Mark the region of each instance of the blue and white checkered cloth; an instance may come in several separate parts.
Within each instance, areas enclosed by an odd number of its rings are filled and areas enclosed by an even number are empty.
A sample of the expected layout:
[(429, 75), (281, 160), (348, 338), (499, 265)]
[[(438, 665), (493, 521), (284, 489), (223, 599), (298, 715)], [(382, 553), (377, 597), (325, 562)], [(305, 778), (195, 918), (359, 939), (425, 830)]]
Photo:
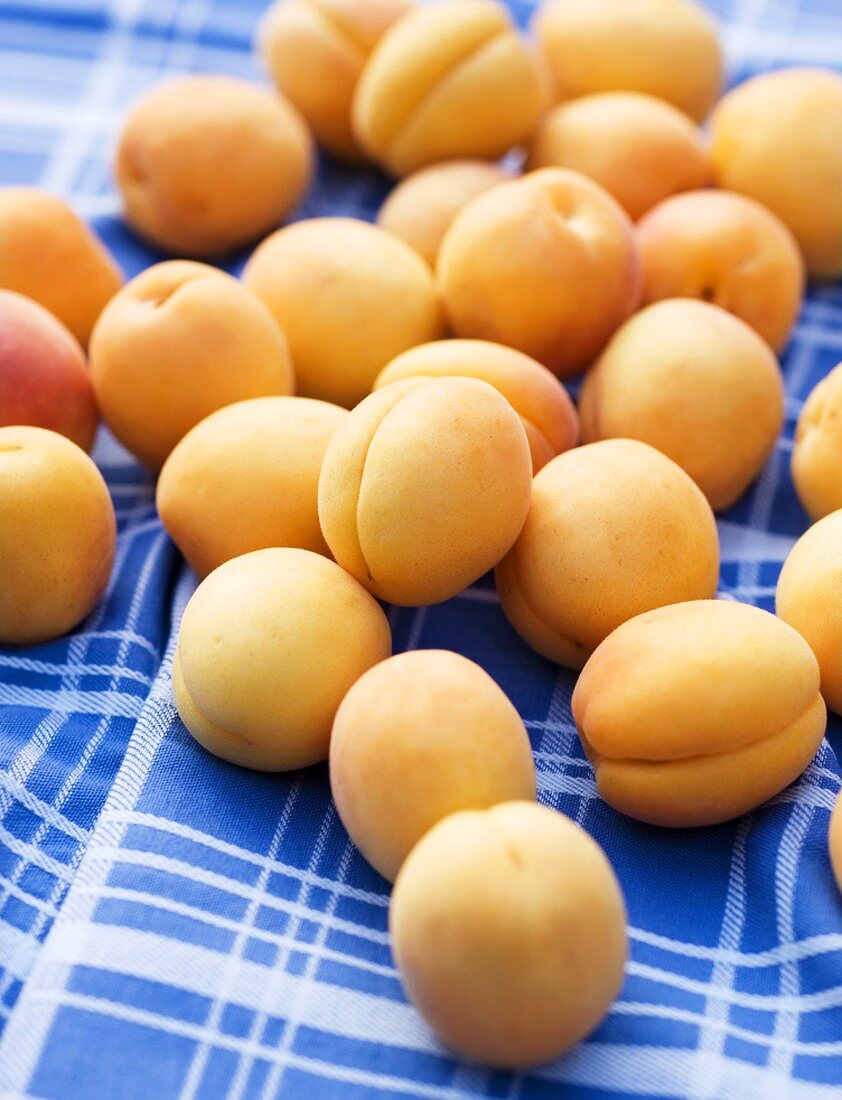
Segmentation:
[[(386, 927), (388, 888), (352, 848), (332, 806), (324, 767), (289, 776), (260, 776), (207, 756), (184, 732), (170, 698), (170, 657), (180, 616), (194, 583), (156, 520), (151, 480), (105, 437), (95, 452), (114, 496), (120, 531), (116, 569), (106, 599), (74, 636), (30, 650), (0, 650), (0, 1093), (62, 1100), (421, 1097), (582, 1098), (653, 1097), (821, 1100), (842, 1095), (842, 900), (832, 881), (826, 848), (829, 813), (839, 788), (842, 723), (834, 719), (818, 758), (799, 782), (762, 809), (735, 823), (689, 832), (660, 831), (623, 818), (600, 802), (568, 709), (574, 679), (529, 651), (507, 626), (489, 580), (438, 607), (390, 612), (396, 648), (450, 647), (478, 661), (498, 680), (522, 713), (535, 748), (541, 800), (572, 816), (596, 837), (617, 869), (629, 904), (631, 955), (624, 991), (597, 1032), (567, 1056), (533, 1073), (509, 1075), (457, 1060), (444, 1051), (405, 1000), (391, 957)], [(35, 183), (69, 197), (101, 233), (131, 276), (155, 258), (121, 225), (108, 170), (113, 136), (127, 102), (165, 75), (210, 70), (257, 77), (250, 41), (262, 4), (251, 0), (0, 0), (0, 182)], [(806, 523), (789, 476), (794, 421), (809, 390), (842, 356), (842, 287), (811, 291), (784, 363), (788, 396), (785, 434), (753, 490), (722, 519), (722, 594), (771, 608), (779, 565)], [(724, 26), (732, 81), (769, 67), (798, 63), (842, 66), (841, 0), (710, 0)], [(325, 165), (302, 214), (352, 213), (370, 218), (386, 189), (382, 178)]]

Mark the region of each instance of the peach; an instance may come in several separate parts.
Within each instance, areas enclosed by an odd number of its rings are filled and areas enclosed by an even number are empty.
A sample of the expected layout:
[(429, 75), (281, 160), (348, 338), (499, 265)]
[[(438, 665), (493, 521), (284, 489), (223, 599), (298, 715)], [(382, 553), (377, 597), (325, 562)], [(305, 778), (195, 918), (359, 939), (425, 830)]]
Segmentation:
[(157, 485), (157, 508), (164, 526), (198, 577), (203, 577), (229, 559), (263, 547), (290, 546), (325, 554), (329, 553), (319, 525), (317, 506), (318, 479), (327, 443), (349, 413), (343, 409), (320, 401), (280, 396), (241, 401), (214, 412), (189, 431), (174, 448), (164, 464)]
[(699, 298), (727, 310), (754, 328), (777, 353), (785, 346), (800, 308), (804, 285), (804, 264), (795, 239), (780, 219), (760, 204), (736, 193), (718, 190), (705, 190), (676, 196), (665, 200), (646, 215), (636, 227), (644, 278), (643, 300), (645, 304), (668, 298)]
[(511, 179), (511, 173), (491, 162), (474, 160), (458, 160), (440, 163), (420, 170), (407, 177), (394, 188), (379, 211), (377, 219), (379, 225), (402, 239), (420, 255), (430, 266), (434, 267), (442, 239), (457, 213), (468, 201), (499, 183)]
[(788, 226), (801, 248), (810, 276), (833, 279), (842, 274), (842, 75), (828, 70), (795, 67), (763, 74), (747, 81), (725, 96), (713, 115), (711, 129), (713, 166), (718, 186), (746, 194), (767, 206)]
[(776, 593), (776, 608), (778, 616), (797, 630), (809, 644), (818, 660), (821, 676), (821, 689), (829, 709), (842, 716), (842, 588), (842, 508), (824, 517), (806, 531), (791, 550), (780, 573)]
[(116, 531), (114, 511), (106, 484), (92, 460), (77, 445), (61, 435), (35, 426), (0, 426), (0, 644), (31, 645), (52, 640), (70, 631), (90, 613), (107, 585), (114, 556)]
[(814, 521), (842, 507), (842, 362), (812, 389), (798, 420), (791, 462), (792, 475), (797, 494), (805, 510)]
[(129, 283), (106, 307), (93, 333), (90, 349), (92, 379), (102, 413), (116, 438), (152, 470), (157, 470), (185, 433), (211, 412), (248, 397), (290, 394), (295, 384), (285, 337), (264, 305), (246, 287), (217, 268), (188, 261), (169, 261), (149, 268)]
[(833, 871), (838, 887), (842, 892), (842, 793), (837, 798), (831, 817), (828, 840), (830, 857)]
[(394, 175), (403, 176), (431, 163), (465, 157), (496, 159), (528, 137), (550, 95), (545, 71), (532, 49), (517, 32), (505, 7), (491, 0), (446, 0), (439, 4), (419, 6), (393, 26), (378, 43), (359, 79), (352, 107), (352, 123), (356, 137), (364, 149)]
[(203, 258), (230, 251), (266, 234), (298, 204), (309, 184), (313, 168), (312, 137), (297, 111), (285, 100), (245, 81), (221, 75), (192, 75), (155, 86), (129, 113), (120, 135), (115, 171), (127, 221), (136, 232), (164, 251)]
[(486, 382), (462, 377), (433, 379), (412, 378), (394, 382), (371, 395), (357, 407), (328, 443), (319, 483), (319, 516), (324, 536), (337, 561), (379, 598), (408, 607), (445, 601), (475, 581), (506, 554), (521, 529), (529, 504), (532, 469), (529, 447), (522, 422), (505, 398)]
[(715, 511), (727, 508), (739, 498), (759, 472), (771, 452), (784, 419), (784, 389), (778, 364), (767, 344), (745, 323), (723, 310), (700, 300), (675, 298), (655, 303), (635, 315), (617, 332), (584, 382), (580, 400), (583, 439), (588, 442), (612, 438), (635, 438), (652, 445), (683, 468), (704, 492)]
[(497, 585), (503, 609), (513, 627), (529, 645), (553, 662), (580, 669), (594, 649), (619, 625), (646, 610), (686, 600), (711, 597), (716, 593), (719, 561), (718, 535), (712, 511), (698, 487), (675, 463), (648, 445), (632, 440), (609, 440), (574, 449), (552, 460), (534, 479), (531, 505), (521, 534), (497, 570)]
[(331, 791), (341, 820), (364, 857), (385, 877), (393, 881), (410, 850), (431, 827), (454, 811), (486, 808), (502, 801), (535, 799), (536, 780), (529, 740), (521, 718), (500, 688), (477, 664), (455, 653), (437, 650), (418, 650), (400, 654), (378, 664), (359, 679), (339, 706), (331, 735), (330, 758)]
[(401, 351), (444, 335), (441, 311), (430, 269), (413, 250), (388, 232), (352, 218), (320, 218), (299, 222), (270, 236), (253, 254), (244, 271), (243, 281), (269, 308), (289, 339), (299, 394), (351, 407), (368, 394), (379, 371)]
[(410, 9), (409, 0), (281, 0), (270, 8), (262, 22), (259, 34), (260, 51), (276, 86), (301, 113), (321, 145), (335, 155), (356, 161), (361, 155), (351, 128), (351, 106), (356, 85), (369, 55), (386, 30)]
[(37, 301), (57, 317), (83, 346), (87, 344), (93, 325), (107, 302), (123, 284), (122, 273), (103, 245), (66, 203), (56, 197), (30, 187), (2, 187), (0, 191), (0, 287), (15, 291)]
[(349, 575), (322, 555), (295, 548), (271, 548), (252, 552), (225, 562), (201, 583), (189, 601), (181, 624), (173, 666), (173, 690), (178, 713), (190, 733), (206, 750), (229, 762), (262, 771), (288, 771), (313, 764), (327, 757), (331, 725), (342, 698), (365, 671), (390, 655), (391, 639), (387, 619), (376, 601)]
[(621, 989), (627, 950), (624, 900), (612, 867), (595, 841), (574, 822), (548, 807), (513, 801), (484, 810), (455, 813), (432, 828), (411, 851), (395, 883), (390, 912), (394, 956), (411, 1001), (441, 1038), (462, 1055), (504, 1068), (535, 1066), (560, 1054), (594, 1030)]
[(651, 824), (681, 828), (716, 824), (749, 812), (785, 788), (803, 772), (818, 751), (826, 726), (826, 709), (819, 690), (819, 668), (809, 646), (797, 632), (768, 612), (732, 601), (692, 601), (644, 613), (620, 626), (596, 649), (578, 680), (571, 705), (583, 745), (594, 767), (597, 786), (604, 800), (624, 814)]
[(531, 358), (510, 348), (484, 341), (451, 339), (418, 346), (398, 356), (377, 376), (375, 390), (401, 379), (415, 377), (473, 377), (491, 384), (506, 398), (521, 418), (530, 447), (534, 473), (552, 458), (576, 445), (579, 432), (578, 416), (572, 402), (563, 386), (550, 371)]
[(715, 23), (699, 5), (685, 0), (569, 0), (551, 0), (538, 8), (532, 27), (547, 58), (560, 100), (606, 91), (633, 91), (646, 93), (668, 101), (700, 123), (716, 100), (722, 83), (723, 61)]
[(93, 443), (97, 424), (97, 409), (83, 351), (76, 340), (59, 320), (36, 302), (12, 291), (0, 290), (0, 425), (31, 425), (59, 432), (87, 451)]
[(635, 310), (640, 294), (640, 265), (630, 221), (620, 206), (597, 184), (578, 173), (562, 169), (543, 169), (498, 186), (470, 201), (456, 217), (442, 243), (436, 268), (449, 321), (456, 336), (485, 339), (511, 346), (540, 361), (562, 377), (576, 373), (591, 362), (616, 328)]
[(555, 107), (541, 122), (531, 142), (529, 162), (531, 168), (558, 167), (576, 170), (598, 182), (623, 206), (631, 219), (636, 220), (662, 200), (673, 194), (706, 186), (710, 175), (709, 159), (700, 130), (687, 116), (667, 102), (645, 94), (630, 92), (608, 92), (582, 97)]

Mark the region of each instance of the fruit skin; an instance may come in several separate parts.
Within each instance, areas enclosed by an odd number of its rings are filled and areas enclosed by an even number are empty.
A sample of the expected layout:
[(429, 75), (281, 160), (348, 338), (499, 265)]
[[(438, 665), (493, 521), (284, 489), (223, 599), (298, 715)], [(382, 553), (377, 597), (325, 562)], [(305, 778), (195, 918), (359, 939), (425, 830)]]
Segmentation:
[(416, 650), (394, 656), (366, 672), (344, 698), (334, 722), (330, 746), (331, 791), (341, 820), (366, 859), (385, 877), (392, 881), (412, 847), (432, 826), (454, 811), (485, 808), (499, 802), (535, 799), (536, 778), (528, 737), (520, 716), (500, 688), (477, 664), (455, 653), (441, 650)]
[(659, 204), (638, 223), (637, 236), (643, 268), (643, 303), (648, 304), (666, 298), (700, 298), (728, 311), (753, 327), (777, 353), (786, 345), (801, 304), (804, 287), (804, 265), (797, 243), (783, 222), (763, 205), (737, 193), (708, 189), (675, 196)]
[(837, 884), (842, 892), (842, 795), (841, 793), (836, 802), (831, 818), (828, 841), (829, 845), (829, 852), (833, 871)]
[(272, 234), (255, 250), (244, 270), (243, 281), (267, 306), (289, 339), (299, 394), (352, 408), (368, 394), (379, 371), (402, 350), (445, 336), (442, 311), (430, 269), (412, 249), (387, 231), (355, 219), (333, 217), (304, 220)]
[(760, 471), (773, 448), (784, 419), (784, 389), (777, 360), (762, 338), (736, 317), (706, 302), (675, 298), (655, 303), (636, 314), (616, 333), (586, 379), (579, 399), (584, 442), (613, 438), (635, 438), (649, 444), (671, 458), (694, 479), (716, 511), (727, 508), (741, 496)]
[(372, 394), (355, 409), (329, 442), (319, 481), (319, 516), (324, 536), (337, 561), (378, 598), (404, 606), (434, 604), (454, 596), (494, 566), (515, 542), (528, 510), (532, 475), (529, 445), (520, 419), (502, 395), (486, 382), (462, 377), (435, 379), (410, 378), (395, 382)]
[(722, 99), (711, 119), (711, 152), (717, 186), (748, 195), (767, 206), (788, 226), (801, 248), (810, 277), (832, 279), (842, 275), (842, 121), (842, 76), (830, 70), (815, 68), (789, 68), (756, 76), (735, 88)]
[(351, 128), (351, 106), (356, 85), (370, 53), (385, 31), (412, 8), (408, 0), (282, 0), (270, 7), (262, 20), (258, 36), (260, 53), (278, 90), (297, 108), (322, 146), (337, 156), (352, 161), (364, 159)]
[(76, 339), (59, 320), (36, 302), (12, 291), (0, 290), (0, 425), (31, 425), (59, 432), (87, 452), (94, 442), (98, 418), (97, 408), (84, 354)]
[(95, 464), (82, 449), (58, 433), (31, 426), (0, 427), (0, 635), (0, 644), (33, 645), (53, 640), (73, 629), (89, 614), (106, 588), (114, 558), (116, 531), (114, 509), (105, 483)]
[(442, 1039), (461, 1054), (501, 1068), (529, 1067), (551, 1060), (595, 1029), (620, 991), (627, 952), (625, 905), (615, 874), (599, 846), (571, 820), (546, 807), (527, 802), (507, 802), (487, 810), (455, 813), (434, 826), (413, 849), (399, 873), (393, 892), (389, 920), (395, 958), (410, 1000)]
[(298, 204), (310, 183), (313, 171), (313, 150), (311, 134), (296, 110), (285, 99), (246, 81), (219, 75), (191, 75), (154, 86), (129, 112), (120, 136), (115, 164), (116, 181), (121, 192), (126, 219), (136, 232), (166, 253), (205, 259), (228, 252), (266, 234)]
[(511, 180), (512, 173), (491, 162), (478, 160), (454, 160), (432, 165), (414, 172), (398, 184), (387, 197), (377, 216), (378, 225), (399, 237), (417, 252), (430, 266), (434, 267), (442, 240), (453, 219), (468, 201), (499, 183)]
[(798, 631), (810, 645), (817, 659), (821, 674), (821, 689), (829, 709), (842, 716), (842, 508), (824, 517), (807, 530), (795, 544), (788, 556), (780, 573), (776, 593), (776, 609), (778, 616)]
[(404, 176), (431, 163), (465, 157), (496, 159), (527, 138), (549, 100), (549, 82), (543, 63), (514, 27), (506, 7), (491, 0), (446, 0), (439, 4), (418, 6), (385, 34), (370, 57), (357, 86), (352, 107), (352, 127), (361, 146), (395, 176)]
[(242, 283), (213, 266), (187, 261), (168, 261), (149, 268), (136, 277), (111, 301), (94, 329), (90, 349), (91, 375), (101, 412), (117, 439), (152, 470), (158, 470), (180, 439), (208, 414), (236, 401), (263, 396), (290, 394), (295, 386), (287, 341), (266, 307)]
[(601, 797), (621, 813), (651, 824), (679, 828), (718, 824), (750, 811), (784, 789), (802, 773), (816, 754), (826, 727), (826, 707), (819, 691), (819, 667), (808, 645), (796, 631), (764, 610), (736, 602), (711, 600), (682, 603), (647, 612), (623, 624), (599, 646), (583, 670), (573, 694), (572, 711), (582, 743), (593, 765)]
[(119, 289), (123, 282), (123, 274), (103, 244), (65, 202), (50, 194), (28, 187), (1, 187), (0, 192), (0, 287), (15, 291), (40, 303), (63, 323), (83, 347), (87, 345), (93, 325), (107, 302)]
[(229, 559), (251, 551), (274, 546), (290, 546), (329, 555), (318, 521), (317, 498), (319, 474), (327, 443), (349, 413), (331, 404), (295, 397), (267, 397), (234, 403), (210, 415), (190, 430), (169, 455), (158, 478), (156, 504), (162, 523), (200, 579)]
[(664, 100), (636, 92), (607, 92), (575, 99), (554, 108), (539, 124), (530, 146), (529, 166), (534, 169), (545, 167), (560, 167), (579, 171), (601, 185), (619, 202), (634, 221), (670, 195), (703, 187), (709, 182), (711, 171), (707, 149), (701, 132), (688, 116)]
[(173, 689), (178, 713), (190, 733), (208, 751), (229, 762), (262, 771), (285, 771), (307, 766), (327, 758), (331, 726), (339, 704), (350, 687), (368, 669), (391, 654), (391, 634), (383, 610), (353, 578), (324, 556), (296, 548), (270, 548), (249, 553), (226, 562), (200, 583), (184, 611), (173, 667)]
[(700, 123), (718, 98), (723, 76), (723, 60), (715, 23), (700, 6), (684, 0), (566, 0), (552, 0), (539, 8), (531, 26), (549, 63), (559, 101), (602, 91), (633, 91), (647, 93), (669, 102)]
[(641, 289), (640, 264), (632, 226), (626, 214), (602, 187), (580, 174), (569, 170), (547, 168), (498, 186), (470, 201), (456, 217), (441, 244), (436, 271), (452, 332), (459, 337), (491, 340), (524, 351), (562, 377), (571, 376), (590, 364), (613, 332), (637, 307)]
[(803, 507), (814, 522), (842, 507), (842, 363), (840, 363), (813, 389), (804, 405), (798, 421), (792, 455), (791, 468), (796, 491)]
[(675, 463), (645, 443), (617, 438), (576, 448), (554, 459), (534, 478), (531, 505), (520, 536), (496, 569), (497, 586), (504, 613), (526, 643), (553, 662), (580, 669), (596, 647), (619, 625), (642, 612), (667, 604), (714, 596), (718, 582), (719, 548), (715, 521), (709, 505), (698, 487)]
[(495, 387), (509, 402), (521, 418), (530, 447), (534, 474), (551, 459), (576, 445), (579, 435), (579, 423), (575, 408), (563, 385), (541, 364), (513, 349), (485, 341), (451, 339), (420, 345), (398, 356), (378, 375), (374, 385), (375, 391), (402, 378), (459, 376), (477, 378)]

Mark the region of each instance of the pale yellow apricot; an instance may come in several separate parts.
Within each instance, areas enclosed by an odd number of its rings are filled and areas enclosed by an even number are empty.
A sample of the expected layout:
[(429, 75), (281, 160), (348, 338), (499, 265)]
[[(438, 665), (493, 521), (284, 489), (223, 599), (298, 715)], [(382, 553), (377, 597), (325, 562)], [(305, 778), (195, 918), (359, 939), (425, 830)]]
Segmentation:
[(583, 745), (592, 763), (601, 796), (613, 807), (641, 821), (673, 828), (718, 824), (756, 808), (798, 778), (814, 757), (826, 728), (826, 709), (819, 690), (819, 667), (803, 637), (777, 617), (755, 607), (730, 601), (702, 600), (678, 604), (642, 614), (620, 626), (594, 652), (579, 678), (571, 705)]
[(454, 596), (494, 566), (513, 545), (528, 510), (532, 470), (529, 446), (521, 420), (500, 392), (481, 380), (459, 377), (435, 379), (412, 378), (391, 383), (362, 402), (333, 436), (326, 451), (319, 484), (319, 515), (324, 536), (337, 561), (379, 598), (408, 607), (436, 603)]
[(799, 499), (813, 521), (842, 508), (842, 362), (812, 389), (799, 417), (792, 454), (792, 476)]
[(645, 305), (666, 298), (699, 298), (727, 310), (754, 328), (777, 353), (785, 346), (801, 305), (804, 285), (804, 264), (795, 239), (781, 220), (761, 204), (740, 194), (719, 190), (704, 190), (675, 196), (659, 204), (638, 223), (637, 236), (643, 267)]
[(378, 43), (359, 79), (352, 108), (353, 129), (360, 144), (392, 173), (400, 177), (431, 163), (462, 157), (496, 159), (527, 138), (550, 97), (546, 72), (530, 45), (518, 33), (506, 8), (493, 0), (445, 0), (439, 4), (419, 6), (390, 29)]
[(119, 289), (123, 281), (122, 273), (104, 245), (66, 203), (54, 196), (30, 187), (1, 187), (0, 192), (0, 287), (18, 292), (38, 302), (56, 316), (85, 347), (94, 324), (106, 303)]
[(549, 370), (531, 358), (513, 349), (485, 341), (452, 339), (421, 345), (398, 356), (378, 375), (374, 387), (375, 391), (394, 381), (412, 377), (473, 377), (489, 383), (505, 397), (520, 416), (529, 442), (534, 473), (543, 467), (550, 459), (574, 446), (578, 440), (579, 426), (575, 407), (563, 386)]
[(376, 601), (349, 575), (324, 556), (296, 548), (269, 548), (236, 557), (212, 572), (198, 587), (187, 605), (180, 629), (173, 668), (173, 688), (178, 713), (190, 733), (208, 751), (232, 763), (264, 771), (286, 771), (319, 762), (327, 757), (331, 726), (341, 699), (365, 671), (390, 655), (391, 639), (387, 619)]
[(158, 481), (156, 500), (162, 523), (195, 572), (202, 578), (229, 559), (259, 548), (290, 546), (325, 554), (329, 553), (319, 525), (317, 506), (318, 480), (324, 453), (330, 438), (349, 413), (328, 403), (295, 397), (265, 397), (236, 403), (211, 414), (187, 433), (166, 459)]
[(28, 645), (49, 641), (72, 630), (89, 614), (106, 588), (114, 558), (116, 531), (114, 511), (108, 490), (99, 470), (84, 451), (62, 435), (38, 427), (0, 426), (0, 643)]
[(667, 196), (705, 186), (710, 177), (710, 163), (701, 132), (688, 116), (664, 100), (636, 92), (608, 92), (575, 99), (554, 108), (540, 123), (530, 146), (529, 164), (531, 168), (560, 167), (578, 171), (599, 183), (621, 204), (632, 219), (636, 220)]
[(486, 810), (455, 813), (434, 826), (411, 851), (397, 878), (389, 912), (394, 954), (410, 1000), (442, 1039), (461, 1054), (503, 1068), (528, 1067), (550, 1060), (589, 1034), (604, 1017), (622, 985), (627, 949), (625, 902), (611, 866), (596, 842), (572, 821), (552, 809), (527, 802), (507, 802)]
[(278, 88), (301, 113), (321, 145), (340, 157), (356, 161), (361, 155), (351, 128), (351, 106), (356, 85), (369, 55), (386, 30), (412, 8), (408, 0), (281, 0), (270, 7), (259, 28), (259, 48), (272, 78)]
[(776, 593), (776, 610), (778, 615), (798, 631), (810, 645), (817, 659), (821, 673), (821, 688), (829, 709), (842, 716), (842, 508), (824, 517), (806, 531), (791, 550), (780, 573)]
[(114, 169), (128, 223), (142, 236), (166, 252), (205, 258), (240, 247), (270, 231), (298, 204), (308, 186), (313, 170), (312, 138), (297, 111), (287, 101), (249, 82), (222, 75), (190, 75), (155, 86), (130, 110), (120, 136)]
[(430, 828), (447, 815), (460, 810), (483, 809), (502, 801), (534, 799), (536, 779), (528, 736), (519, 715), (502, 690), (479, 666), (457, 653), (439, 650), (416, 650), (397, 655), (367, 671), (351, 689), (338, 710), (331, 735), (330, 752), (331, 790), (339, 816), (361, 853), (385, 877), (392, 881), (411, 849)]
[(497, 569), (497, 585), (504, 612), (521, 637), (542, 655), (560, 664), (580, 669), (591, 653), (618, 625), (643, 612), (663, 605), (714, 596), (717, 587), (719, 558), (718, 536), (712, 510), (698, 487), (674, 462), (643, 442), (617, 439), (577, 448), (553, 459), (534, 479), (530, 508), (520, 536)]
[(637, 308), (640, 292), (640, 264), (631, 224), (625, 212), (601, 186), (577, 172), (552, 168), (535, 171), (517, 180), (500, 185), (470, 201), (455, 218), (442, 243), (437, 262), (437, 274), (451, 327), (457, 336), (490, 340), (522, 350), (565, 378), (590, 364), (613, 332)]
[(783, 422), (784, 389), (778, 364), (767, 344), (747, 324), (720, 308), (698, 300), (673, 298), (658, 302), (639, 312), (617, 331), (585, 381), (579, 402), (584, 442), (613, 438), (637, 438), (661, 451), (685, 470), (704, 492), (715, 511), (727, 508), (739, 498), (760, 471), (772, 450)]
[(319, 218), (298, 222), (265, 239), (251, 257), (242, 276), (246, 285), (267, 305), (287, 336), (296, 372), (297, 390), (299, 394), (351, 407), (368, 394), (379, 371), (401, 351), (444, 335), (443, 318), (430, 269), (410, 247), (387, 231), (352, 218)]
[(286, 338), (262, 302), (239, 282), (215, 267), (188, 261), (168, 261), (149, 268), (136, 277), (110, 302), (96, 326), (90, 345), (91, 374), (101, 412), (117, 439), (151, 469), (158, 470), (179, 440), (207, 415), (233, 402), (260, 396), (289, 394), (295, 386)]
[(790, 228), (802, 251), (810, 276), (833, 279), (842, 274), (842, 75), (826, 69), (794, 68), (764, 73), (741, 84), (726, 95), (713, 114), (711, 129), (711, 152), (717, 185), (749, 196), (770, 208)]
[(605, 91), (633, 91), (647, 93), (670, 102), (697, 121), (702, 121), (716, 100), (722, 83), (723, 61), (715, 23), (701, 6), (688, 0), (551, 0), (539, 7), (532, 25), (551, 69), (559, 100)]
[(831, 818), (828, 841), (829, 845), (829, 852), (833, 871), (838, 887), (842, 892), (842, 795), (841, 793), (836, 802)]

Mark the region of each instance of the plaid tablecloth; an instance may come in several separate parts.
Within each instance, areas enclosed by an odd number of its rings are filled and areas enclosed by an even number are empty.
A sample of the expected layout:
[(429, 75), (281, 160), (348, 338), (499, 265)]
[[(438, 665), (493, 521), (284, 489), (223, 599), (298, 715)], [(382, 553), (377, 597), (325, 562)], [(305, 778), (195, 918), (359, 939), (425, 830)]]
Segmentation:
[[(332, 806), (324, 767), (285, 777), (252, 774), (213, 759), (194, 744), (175, 715), (169, 663), (180, 615), (194, 583), (156, 520), (151, 480), (103, 435), (96, 451), (116, 504), (120, 530), (116, 568), (105, 601), (74, 636), (32, 650), (0, 650), (0, 1093), (70, 1100), (201, 1098), (520, 1097), (838, 1098), (842, 1093), (842, 900), (832, 883), (826, 848), (827, 818), (840, 784), (841, 722), (834, 720), (817, 760), (801, 780), (760, 811), (727, 826), (687, 832), (662, 831), (626, 820), (600, 802), (569, 716), (573, 679), (529, 651), (506, 624), (489, 579), (437, 608), (390, 611), (396, 649), (448, 646), (478, 661), (501, 683), (523, 714), (535, 749), (541, 799), (575, 818), (603, 844), (622, 882), (629, 906), (631, 955), (623, 994), (597, 1032), (570, 1055), (528, 1075), (508, 1075), (456, 1060), (443, 1050), (405, 1000), (388, 950), (386, 885), (353, 850)], [(156, 258), (121, 226), (108, 167), (114, 133), (127, 102), (165, 75), (205, 69), (258, 77), (249, 45), (262, 4), (248, 0), (0, 0), (0, 183), (32, 182), (69, 197), (104, 237), (131, 276)], [(784, 363), (788, 396), (785, 434), (753, 491), (721, 519), (723, 595), (771, 608), (779, 565), (806, 522), (790, 483), (789, 462), (795, 420), (808, 391), (842, 356), (842, 287), (811, 291)], [(842, 66), (841, 0), (711, 0), (724, 26), (732, 82), (760, 69), (797, 62)], [(325, 165), (302, 215), (344, 212), (370, 217), (386, 189), (382, 178)]]

